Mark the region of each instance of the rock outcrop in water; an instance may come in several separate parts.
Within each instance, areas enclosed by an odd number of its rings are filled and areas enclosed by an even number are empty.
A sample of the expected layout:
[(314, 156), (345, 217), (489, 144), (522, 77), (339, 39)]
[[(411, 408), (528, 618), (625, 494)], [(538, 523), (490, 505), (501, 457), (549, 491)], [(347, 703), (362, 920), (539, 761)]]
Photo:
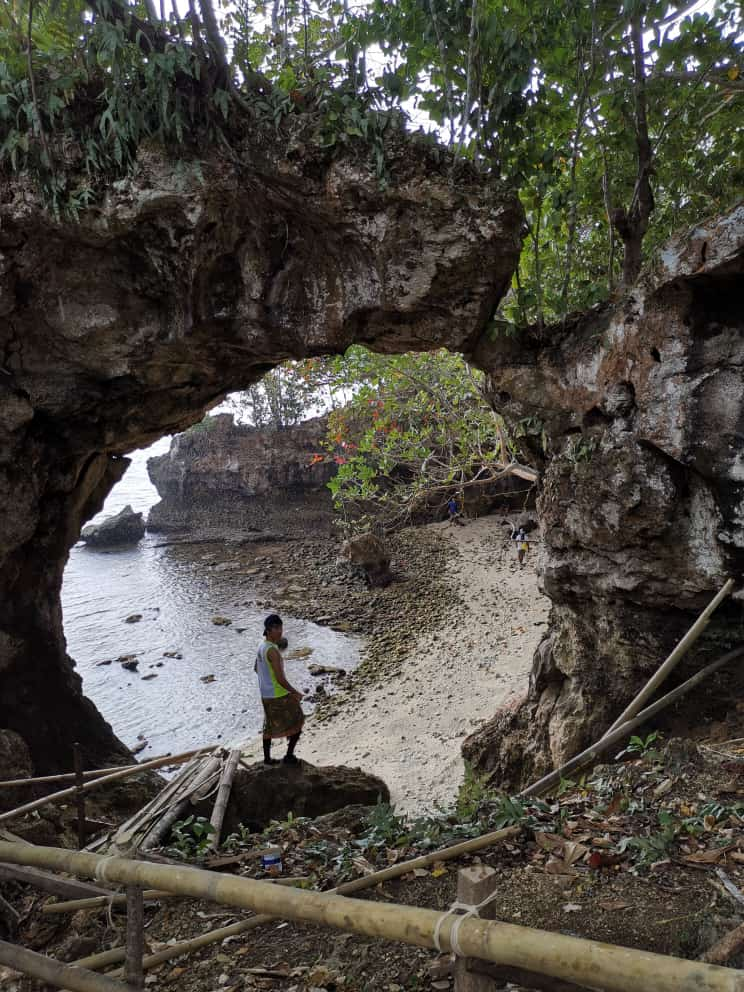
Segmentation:
[(112, 186), (104, 202), (74, 223), (57, 223), (22, 178), (0, 178), (0, 725), (17, 731), (28, 742), (37, 773), (72, 768), (71, 743), (80, 739), (87, 764), (102, 763), (126, 751), (92, 704), (85, 699), (63, 633), (60, 590), (69, 549), (128, 465), (125, 453), (194, 424), (227, 393), (244, 387), (284, 359), (342, 352), (354, 341), (388, 352), (445, 346), (471, 351), (510, 282), (520, 249), (523, 215), (518, 200), (466, 166), (453, 167), (445, 152), (391, 129), (387, 143), (389, 181), (384, 191), (364, 149), (336, 153), (256, 126), (247, 132), (238, 163), (204, 150), (198, 170), (164, 158), (152, 144), (141, 150), (136, 173)]
[[(465, 743), (464, 755), (503, 788), (512, 788), (570, 757), (602, 735), (729, 575), (741, 583), (744, 553), (744, 205), (722, 219), (704, 224), (669, 245), (638, 287), (618, 305), (518, 339), (482, 343), (476, 358), (490, 372), (493, 404), (512, 422), (533, 433), (533, 452), (545, 465), (539, 500), (542, 586), (553, 603), (549, 632), (536, 653), (527, 700), (503, 712)], [(669, 685), (744, 638), (741, 592), (718, 609), (706, 633)], [(688, 726), (740, 698), (741, 675), (725, 670), (675, 711)]]
[(95, 547), (109, 547), (134, 544), (138, 543), (145, 534), (145, 525), (142, 513), (135, 513), (130, 505), (126, 505), (118, 514), (107, 517), (100, 524), (91, 524), (84, 527), (81, 533), (81, 539), (88, 545)]
[(195, 427), (173, 439), (169, 452), (148, 460), (148, 473), (162, 500), (149, 512), (147, 530), (159, 532), (184, 532), (240, 539), (263, 536), (302, 536), (312, 533), (320, 536), (331, 533), (333, 522), (331, 495), (326, 485), (334, 468), (324, 462), (313, 463), (313, 455), (320, 451), (328, 419), (319, 417), (282, 429), (258, 429), (234, 423), (230, 413), (206, 419)]

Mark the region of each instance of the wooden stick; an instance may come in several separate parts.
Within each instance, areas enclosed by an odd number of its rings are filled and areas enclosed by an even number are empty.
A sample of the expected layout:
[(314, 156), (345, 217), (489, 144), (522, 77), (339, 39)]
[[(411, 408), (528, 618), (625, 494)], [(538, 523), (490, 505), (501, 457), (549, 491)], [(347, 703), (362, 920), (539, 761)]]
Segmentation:
[(640, 712), (644, 704), (664, 681), (670, 673), (689, 650), (706, 628), (713, 613), (720, 604), (729, 594), (735, 585), (732, 579), (728, 579), (724, 585), (673, 650), (657, 671), (648, 681), (643, 688), (610, 727), (605, 736), (633, 718)]
[(744, 922), (732, 931), (727, 934), (710, 947), (700, 958), (700, 960), (708, 963), (721, 965), (724, 964), (738, 953), (744, 948)]
[(506, 987), (506, 983), (528, 988), (534, 992), (590, 992), (588, 987), (538, 974), (532, 971), (488, 963), (468, 958), (469, 964), (469, 971), (476, 975), (487, 976), (490, 981), (490, 989), (502, 988)]
[(520, 797), (538, 796), (543, 794), (559, 783), (562, 778), (587, 764), (594, 762), (600, 755), (623, 739), (629, 734), (697, 685), (708, 676), (731, 661), (744, 655), (744, 646), (729, 652), (714, 662), (702, 669), (685, 682), (645, 709), (634, 718), (603, 737), (597, 742), (555, 770), (520, 792)]
[(73, 745), (73, 756), (74, 762), (76, 790), (75, 795), (77, 810), (77, 821), (78, 847), (81, 851), (85, 846), (86, 840), (86, 811), (85, 795), (82, 789), (84, 782), (82, 757), (80, 744), (76, 741)]
[(15, 931), (15, 929), (20, 921), (20, 915), (10, 903), (0, 894), (0, 915), (6, 920), (9, 930)]
[(100, 886), (74, 879), (67, 879), (30, 867), (19, 864), (0, 864), (0, 881), (16, 881), (31, 885), (41, 890), (57, 896), (74, 898), (97, 896), (106, 896), (106, 889)]
[(453, 950), (452, 933), (457, 921), (457, 939), (463, 956), (482, 959), (614, 992), (743, 992), (744, 975), (741, 971), (504, 923), (468, 917), (461, 919), (428, 909), (307, 891), (188, 867), (177, 867), (59, 849), (0, 842), (0, 859), (106, 879), (110, 882), (168, 889), (190, 897), (251, 910), (268, 915), (320, 925), (422, 947), (435, 947), (435, 932), (445, 953)]
[[(109, 896), (103, 896), (59, 902), (46, 903), (41, 909), (42, 914), (49, 915), (64, 913), (74, 913), (80, 910), (96, 909), (108, 906), (121, 906), (126, 904), (126, 893), (113, 893)], [(173, 893), (156, 890), (147, 890), (142, 893), (145, 901), (152, 901), (176, 897)]]
[(71, 965), (64, 964), (14, 944), (0, 941), (0, 963), (59, 988), (65, 988), (78, 992), (128, 992), (123, 984), (105, 976), (98, 975)]
[[(71, 772), (39, 777), (0, 781), (0, 788), (16, 787), (26, 785), (49, 784), (64, 781), (73, 781), (75, 778), (75, 772)], [(116, 772), (125, 768), (140, 768), (143, 766), (138, 763), (127, 765), (120, 765), (99, 769), (83, 771), (83, 775), (85, 779), (97, 777)], [(164, 755), (150, 760), (159, 760), (159, 757), (168, 757), (168, 755)]]
[(451, 846), (389, 867), (342, 884), (331, 891), (340, 895), (349, 895), (401, 876), (419, 868), (425, 868), (437, 862), (450, 860), (485, 848), (520, 833), (520, 827), (508, 827)]
[[(104, 896), (47, 903), (41, 907), (41, 914), (50, 915), (98, 909), (109, 906), (121, 906), (126, 904), (126, 895), (122, 893), (113, 893), (109, 896)], [(145, 902), (159, 901), (170, 899), (182, 898), (178, 894), (162, 890), (145, 890), (142, 895)], [(275, 884), (286, 885), (298, 885), (309, 880), (310, 876), (282, 876), (275, 878), (267, 879)], [(80, 966), (88, 967), (88, 964)]]
[[(200, 748), (177, 755), (159, 758), (140, 764), (125, 767), (115, 773), (97, 778), (87, 782), (82, 786), (82, 790), (89, 790), (110, 782), (122, 779), (143, 771), (151, 770), (168, 765), (183, 763), (194, 756), (212, 748)], [(4, 822), (33, 811), (45, 805), (58, 802), (75, 794), (77, 787), (73, 786), (29, 803), (10, 811), (0, 814), (0, 822)]]
[(144, 925), (143, 890), (138, 886), (129, 884), (126, 888), (127, 924), (126, 937), (125, 980), (130, 987), (138, 992), (144, 987), (143, 968), (144, 940)]
[(214, 829), (211, 839), (210, 846), (215, 851), (219, 848), (223, 824), (234, 777), (236, 773), (241, 754), (241, 749), (235, 749), (230, 752), (229, 757), (223, 769), (219, 784), (218, 791), (210, 823)]

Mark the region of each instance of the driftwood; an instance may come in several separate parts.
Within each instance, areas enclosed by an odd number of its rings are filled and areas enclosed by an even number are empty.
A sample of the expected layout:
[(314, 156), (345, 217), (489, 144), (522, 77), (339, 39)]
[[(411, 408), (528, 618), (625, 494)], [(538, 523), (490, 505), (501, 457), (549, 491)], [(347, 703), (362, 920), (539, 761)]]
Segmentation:
[(744, 949), (744, 922), (732, 931), (727, 934), (710, 947), (700, 958), (700, 960), (708, 963), (720, 965), (724, 964)]
[(223, 769), (214, 808), (211, 819), (211, 824), (213, 828), (213, 833), (211, 837), (211, 846), (213, 850), (218, 850), (220, 843), (222, 828), (233, 781), (241, 755), (241, 749), (230, 750), (230, 755)]
[(107, 891), (104, 887), (81, 881), (77, 879), (66, 879), (42, 870), (18, 864), (8, 864), (0, 863), (0, 881), (16, 881), (31, 885), (41, 890), (57, 896), (79, 898), (94, 896), (100, 896), (107, 897)]
[(50, 985), (78, 992), (127, 992), (126, 988), (120, 983), (106, 976), (102, 976), (52, 959), (14, 944), (0, 941), (0, 963), (38, 979)]
[(0, 859), (91, 876), (103, 871), (110, 882), (166, 888), (193, 898), (205, 898), (217, 903), (256, 911), (270, 916), (316, 924), (421, 947), (434, 948), (436, 932), (443, 951), (452, 951), (452, 933), (455, 926), (462, 955), (535, 972), (579, 985), (598, 986), (609, 992), (734, 992), (741, 992), (744, 976), (741, 971), (499, 922), (470, 918), (460, 919), (429, 909), (295, 889), (240, 877), (227, 876), (188, 867), (180, 868), (52, 848), (0, 843)]
[[(154, 769), (165, 766), (183, 763), (194, 756), (212, 748), (206, 749), (202, 748), (176, 755), (152, 760), (144, 763), (125, 767), (115, 773), (99, 777), (86, 782), (81, 788), (86, 791), (104, 784), (119, 780), (140, 772)], [(75, 795), (78, 787), (73, 786), (4, 813), (0, 814), (0, 822), (5, 822), (35, 810), (51, 803), (55, 803)]]
[(607, 736), (622, 725), (635, 717), (641, 710), (644, 704), (659, 687), (704, 631), (708, 624), (711, 616), (720, 604), (729, 594), (735, 585), (731, 578), (724, 585), (673, 650), (657, 671), (649, 680), (643, 688), (607, 731)]
[(525, 797), (542, 795), (558, 784), (562, 778), (588, 764), (595, 762), (599, 756), (622, 740), (632, 732), (704, 680), (708, 676), (730, 662), (744, 655), (744, 646), (731, 651), (702, 669), (685, 682), (642, 711), (633, 719), (625, 723), (555, 770), (522, 791), (519, 796)]

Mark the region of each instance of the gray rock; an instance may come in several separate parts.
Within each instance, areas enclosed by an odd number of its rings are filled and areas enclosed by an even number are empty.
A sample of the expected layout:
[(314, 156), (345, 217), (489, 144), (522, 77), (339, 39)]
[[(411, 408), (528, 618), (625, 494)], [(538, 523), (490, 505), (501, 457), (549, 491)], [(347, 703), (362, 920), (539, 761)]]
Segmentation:
[(342, 766), (318, 767), (301, 760), (298, 765), (284, 765), (266, 766), (262, 763), (238, 770), (233, 783), (225, 821), (224, 836), (236, 830), (240, 823), (254, 829), (262, 829), (272, 820), (284, 820), (290, 812), (297, 816), (317, 817), (353, 806), (374, 806), (378, 801), (389, 802), (389, 790), (382, 780), (361, 770)]
[(130, 505), (126, 505), (118, 514), (108, 517), (99, 524), (90, 524), (83, 528), (81, 538), (86, 544), (95, 547), (111, 547), (121, 545), (129, 545), (138, 543), (145, 534), (145, 523), (142, 513), (135, 513)]

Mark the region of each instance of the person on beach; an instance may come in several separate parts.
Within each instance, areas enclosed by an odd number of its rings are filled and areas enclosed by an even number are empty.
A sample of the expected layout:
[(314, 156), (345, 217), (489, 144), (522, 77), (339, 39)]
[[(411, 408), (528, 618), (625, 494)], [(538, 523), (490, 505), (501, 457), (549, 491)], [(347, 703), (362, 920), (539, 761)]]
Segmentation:
[(522, 567), (527, 553), (529, 549), (529, 544), (526, 533), (523, 528), (519, 528), (513, 535), (513, 539), (517, 542), (517, 556), (520, 567)]
[(288, 738), (288, 748), (283, 760), (285, 764), (298, 764), (294, 751), (301, 734), (304, 716), (300, 703), (303, 694), (289, 683), (285, 675), (284, 664), (279, 645), (285, 642), (281, 617), (273, 613), (264, 620), (264, 640), (259, 647), (254, 668), (257, 674), (264, 712), (263, 741), (264, 763), (268, 765), (277, 764), (278, 760), (271, 757), (271, 745), (274, 738)]
[(461, 516), (456, 498), (453, 495), (449, 500), (447, 505), (449, 520), (450, 524), (464, 525)]

